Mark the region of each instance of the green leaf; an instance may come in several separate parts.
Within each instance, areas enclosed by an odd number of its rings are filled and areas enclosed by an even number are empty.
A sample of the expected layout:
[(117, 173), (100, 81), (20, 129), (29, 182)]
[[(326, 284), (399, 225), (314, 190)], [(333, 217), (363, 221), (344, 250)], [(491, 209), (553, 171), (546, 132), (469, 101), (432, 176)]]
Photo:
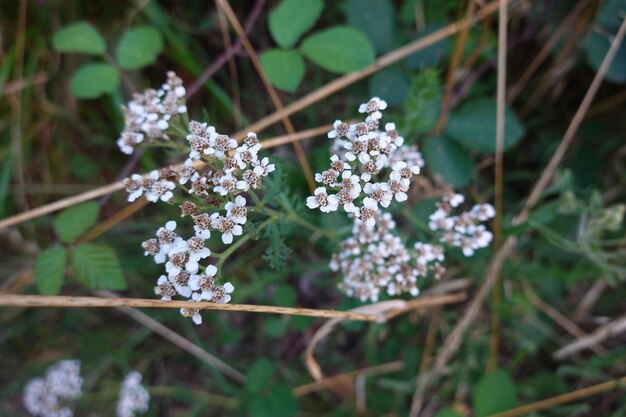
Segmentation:
[(396, 22), (395, 21), (395, 12), (393, 3), (389, 0), (348, 0), (346, 5), (347, 23), (351, 26), (355, 27), (363, 32), (369, 39), (377, 52), (382, 53), (389, 51), (394, 48)]
[(350, 27), (340, 26), (337, 26), (318, 32), (306, 38), (301, 45), (301, 51), (303, 55), (318, 65), (327, 70), (334, 73), (345, 73), (362, 69), (374, 63), (375, 55), (374, 49), (369, 41), (361, 31)]
[(440, 409), (434, 416), (435, 417), (462, 417), (464, 416), (452, 408), (447, 407), (447, 408)]
[(472, 394), (475, 417), (485, 417), (493, 414), (511, 409), (517, 406), (516, 386), (507, 371), (499, 370), (495, 372), (484, 376), (475, 384)]
[[(405, 60), (407, 66), (412, 69), (422, 69), (436, 64), (440, 61), (447, 55), (450, 48), (450, 42), (449, 38), (445, 38), (407, 57)], [(422, 31), (418, 34), (417, 39), (423, 38), (431, 34), (444, 27), (445, 23), (427, 23)]]
[(440, 175), (447, 182), (454, 187), (460, 187), (469, 183), (474, 169), (474, 163), (465, 150), (447, 138), (443, 137), (434, 137), (427, 140), (423, 150), (426, 167), (433, 173)]
[(160, 32), (152, 26), (139, 26), (131, 29), (124, 33), (118, 44), (116, 52), (116, 58), (121, 67), (127, 70), (132, 70), (144, 67), (155, 62), (156, 58), (163, 48), (163, 40)]
[(624, 13), (626, 13), (626, 0), (608, 0), (603, 2), (603, 6), (598, 11), (595, 19), (596, 23), (608, 28), (618, 29), (623, 19)]
[(274, 372), (275, 366), (268, 360), (264, 358), (261, 358), (255, 361), (248, 372), (245, 386), (246, 390), (253, 393), (257, 393), (268, 387), (271, 377)]
[(305, 69), (305, 64), (300, 54), (294, 50), (287, 50), (271, 49), (261, 54), (260, 59), (264, 72), (275, 87), (281, 90), (289, 92), (294, 92), (299, 85), (304, 75)]
[(86, 22), (79, 22), (63, 27), (54, 34), (52, 41), (54, 49), (59, 52), (79, 53), (88, 54), (103, 54), (106, 50), (106, 43), (103, 37), (94, 26)]
[(371, 77), (370, 78), (368, 86), (369, 96), (372, 97), (377, 96), (383, 98), (389, 104), (402, 104), (406, 98), (410, 88), (410, 82), (406, 75), (398, 68), (395, 66), (378, 72)]
[(282, 317), (277, 317), (273, 318), (267, 319), (264, 326), (265, 334), (270, 337), (279, 337), (285, 334), (289, 327), (289, 322)]
[(73, 251), (71, 255), (71, 262), (76, 279), (88, 288), (95, 289), (126, 289), (126, 284), (122, 270), (117, 256), (112, 248), (104, 245), (90, 244), (79, 244)]
[[(445, 130), (445, 134), (466, 148), (482, 152), (495, 153), (496, 113), (496, 101), (492, 99), (483, 98), (470, 101), (465, 103), (452, 113), (447, 123)], [(515, 145), (525, 134), (525, 129), (518, 119), (514, 112), (507, 106), (505, 110), (505, 127), (504, 150), (508, 149)]]
[(296, 416), (299, 411), (298, 403), (297, 399), (294, 395), (291, 387), (281, 383), (273, 386), (269, 394), (269, 403), (273, 412), (272, 417), (289, 417)]
[(53, 221), (53, 227), (57, 233), (64, 242), (71, 243), (95, 223), (99, 215), (100, 207), (98, 203), (92, 201), (71, 207), (61, 212)]
[(292, 286), (288, 285), (281, 285), (277, 287), (277, 288), (273, 297), (274, 304), (280, 306), (293, 307), (296, 303), (297, 296), (296, 292)]
[(283, 0), (270, 12), (268, 22), (269, 30), (275, 42), (283, 48), (291, 48), (297, 43), (301, 36), (313, 26), (319, 17), (323, 9), (324, 5), (323, 0)]
[[(612, 33), (603, 33), (591, 32), (586, 38), (584, 42), (585, 55), (590, 66), (597, 71), (610, 47), (614, 34)], [(619, 48), (609, 69), (605, 77), (608, 80), (617, 83), (626, 83), (626, 48), (623, 43)]]
[(70, 84), (70, 91), (74, 97), (86, 99), (91, 98), (96, 98), (106, 93), (110, 93), (116, 90), (120, 81), (120, 77), (116, 69), (108, 64), (100, 63), (98, 64), (89, 64), (82, 67), (72, 76)]
[(59, 291), (63, 283), (67, 254), (67, 250), (63, 247), (58, 245), (47, 249), (40, 253), (36, 258), (34, 272), (37, 287), (40, 293), (50, 295), (56, 295)]

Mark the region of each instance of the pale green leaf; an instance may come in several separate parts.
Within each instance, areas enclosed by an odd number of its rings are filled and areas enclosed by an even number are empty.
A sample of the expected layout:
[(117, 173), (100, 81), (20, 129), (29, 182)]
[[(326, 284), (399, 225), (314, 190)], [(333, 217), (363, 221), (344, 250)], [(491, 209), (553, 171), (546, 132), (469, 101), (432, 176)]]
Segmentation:
[(355, 27), (365, 33), (371, 42), (377, 52), (382, 53), (390, 51), (394, 47), (396, 23), (394, 6), (392, 0), (348, 0), (346, 5), (347, 23), (351, 26)]
[(124, 33), (118, 44), (116, 51), (116, 58), (121, 67), (127, 70), (131, 70), (141, 68), (154, 63), (157, 57), (163, 48), (163, 41), (161, 33), (153, 27), (149, 26), (139, 26), (131, 29)]
[(485, 417), (493, 414), (511, 409), (517, 407), (517, 400), (516, 387), (508, 372), (499, 369), (498, 371), (485, 375), (475, 384), (472, 394), (474, 413), (475, 417)]
[(117, 256), (112, 248), (107, 246), (94, 244), (81, 244), (75, 247), (71, 255), (71, 262), (76, 279), (90, 289), (113, 289), (117, 290), (126, 288), (126, 282)]
[(96, 98), (104, 94), (114, 92), (117, 88), (120, 81), (120, 77), (116, 69), (108, 64), (101, 63), (86, 65), (82, 67), (72, 76), (70, 84), (70, 91), (74, 97), (86, 99), (91, 98)]
[(62, 240), (68, 243), (72, 242), (89, 228), (94, 225), (98, 217), (100, 208), (98, 203), (93, 201), (80, 204), (66, 209), (56, 216), (53, 222), (53, 227)]
[[(488, 98), (482, 98), (467, 102), (452, 112), (446, 125), (445, 134), (466, 148), (482, 152), (495, 153), (496, 115), (496, 101)], [(507, 106), (505, 110), (505, 127), (504, 150), (511, 148), (524, 136), (525, 130), (512, 109)]]
[(423, 150), (424, 157), (426, 166), (432, 173), (440, 175), (444, 180), (454, 187), (460, 187), (469, 183), (474, 169), (474, 163), (465, 150), (458, 145), (447, 138), (443, 137), (435, 137), (427, 140)]
[(377, 96), (382, 98), (389, 104), (402, 104), (404, 101), (410, 88), (410, 82), (407, 76), (398, 68), (394, 66), (380, 71), (375, 74), (370, 78), (368, 86), (369, 96), (372, 97)]
[(64, 247), (57, 245), (45, 250), (38, 255), (35, 262), (34, 274), (37, 287), (40, 293), (48, 295), (56, 295), (59, 291), (63, 283), (66, 263), (67, 251)]
[(345, 73), (362, 69), (373, 64), (375, 59), (375, 53), (371, 44), (365, 35), (360, 31), (354, 28), (342, 26), (337, 26), (316, 33), (306, 38), (301, 45), (301, 51), (304, 56), (323, 68), (334, 73)]
[(289, 92), (294, 92), (299, 85), (304, 75), (305, 69), (304, 61), (298, 52), (294, 50), (287, 50), (271, 49), (261, 54), (260, 58), (261, 64), (265, 73), (274, 86), (279, 89)]
[(97, 29), (87, 22), (78, 22), (64, 27), (57, 31), (53, 36), (52, 42), (55, 50), (61, 52), (91, 54), (103, 54), (106, 50), (106, 43), (104, 39)]
[(250, 368), (247, 374), (247, 379), (245, 385), (246, 390), (253, 393), (257, 393), (267, 387), (273, 373), (274, 373), (275, 367), (270, 361), (265, 358), (260, 358), (255, 361)]
[(283, 0), (270, 12), (268, 22), (269, 30), (275, 42), (283, 48), (291, 48), (297, 43), (301, 36), (313, 26), (319, 17), (323, 9), (324, 5), (323, 0)]

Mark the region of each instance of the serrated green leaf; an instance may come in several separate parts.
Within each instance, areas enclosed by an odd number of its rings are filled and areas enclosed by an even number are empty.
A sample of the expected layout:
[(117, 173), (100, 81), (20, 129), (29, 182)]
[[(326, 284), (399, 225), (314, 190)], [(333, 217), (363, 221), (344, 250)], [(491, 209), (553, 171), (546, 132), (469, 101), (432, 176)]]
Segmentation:
[[(467, 102), (452, 112), (446, 125), (445, 134), (465, 148), (482, 152), (495, 153), (496, 115), (496, 101), (488, 98), (482, 98)], [(504, 150), (511, 149), (524, 135), (526, 131), (511, 108), (507, 106), (505, 110), (505, 127)]]
[(285, 50), (271, 49), (261, 54), (260, 59), (261, 64), (265, 73), (274, 86), (281, 90), (289, 92), (294, 92), (299, 85), (304, 75), (305, 69), (305, 64), (300, 54), (294, 50)]
[(62, 28), (55, 33), (52, 40), (53, 46), (56, 51), (61, 52), (91, 54), (103, 54), (106, 50), (106, 43), (103, 37), (94, 26), (86, 22), (78, 22)]
[(410, 82), (407, 76), (398, 68), (394, 66), (378, 72), (371, 77), (370, 78), (368, 86), (369, 96), (373, 97), (376, 96), (383, 98), (388, 104), (400, 104), (404, 102), (410, 89)]
[[(606, 33), (590, 32), (584, 42), (584, 48), (586, 57), (589, 64), (595, 71), (598, 71), (610, 47), (614, 34)], [(607, 80), (617, 83), (626, 83), (626, 47), (622, 44), (619, 48), (605, 76)]]
[(163, 41), (161, 33), (153, 27), (149, 26), (139, 26), (131, 29), (124, 33), (118, 44), (116, 51), (116, 58), (121, 67), (127, 70), (132, 70), (144, 67), (153, 63), (163, 48)]
[(362, 31), (369, 39), (377, 52), (382, 53), (390, 51), (394, 47), (396, 23), (394, 6), (391, 0), (348, 0), (346, 5), (347, 23), (352, 26)]
[(126, 284), (122, 270), (117, 256), (113, 249), (107, 246), (94, 244), (80, 244), (74, 248), (71, 254), (71, 262), (76, 279), (88, 288), (95, 289), (126, 289)]
[(76, 72), (73, 75), (70, 82), (70, 91), (74, 97), (85, 99), (96, 98), (106, 93), (110, 93), (116, 90), (120, 82), (120, 77), (116, 69), (108, 64), (100, 63), (98, 64), (89, 64), (82, 67)]
[(460, 187), (469, 183), (474, 169), (474, 163), (465, 150), (450, 140), (444, 137), (435, 137), (427, 140), (423, 150), (426, 167), (433, 173), (440, 175), (447, 182), (454, 187)]
[(37, 288), (40, 293), (50, 295), (55, 295), (59, 292), (64, 280), (67, 250), (63, 247), (59, 245), (47, 249), (40, 253), (36, 258), (34, 272)]
[(301, 36), (313, 26), (319, 17), (323, 9), (324, 5), (323, 0), (283, 0), (270, 12), (268, 22), (269, 30), (275, 42), (283, 48), (291, 48), (297, 43)]
[(257, 393), (267, 387), (274, 371), (275, 367), (270, 361), (264, 358), (260, 358), (255, 361), (248, 372), (245, 386), (246, 390), (253, 393)]
[(375, 57), (375, 53), (371, 44), (365, 35), (360, 31), (351, 27), (341, 26), (337, 26), (316, 33), (306, 38), (301, 45), (300, 49), (304, 56), (323, 68), (331, 72), (340, 74), (362, 69), (374, 63)]
[(437, 70), (431, 68), (421, 72), (413, 79), (405, 101), (405, 113), (404, 128), (408, 130), (408, 133), (419, 134), (429, 132), (435, 127), (440, 111), (441, 89), (441, 84)]
[(71, 243), (95, 223), (99, 215), (100, 207), (98, 203), (93, 201), (77, 205), (64, 210), (53, 219), (53, 227), (57, 233), (64, 242)]
[(499, 370), (495, 372), (484, 376), (475, 384), (472, 394), (474, 411), (475, 417), (485, 417), (493, 414), (511, 409), (517, 407), (517, 397), (515, 385), (507, 371)]

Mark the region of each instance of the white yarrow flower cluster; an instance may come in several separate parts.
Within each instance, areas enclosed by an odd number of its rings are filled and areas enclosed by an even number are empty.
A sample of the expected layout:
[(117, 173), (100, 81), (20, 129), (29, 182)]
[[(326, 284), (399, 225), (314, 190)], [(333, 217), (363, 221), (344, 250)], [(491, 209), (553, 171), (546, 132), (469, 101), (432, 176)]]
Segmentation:
[(474, 205), (470, 211), (465, 211), (458, 215), (452, 215), (452, 211), (464, 202), (464, 196), (460, 194), (448, 193), (437, 206), (437, 210), (429, 217), (429, 228), (434, 231), (442, 232), (440, 240), (443, 243), (452, 246), (461, 248), (464, 255), (468, 257), (473, 255), (476, 250), (486, 247), (490, 244), (493, 238), (493, 234), (486, 229), (485, 225), (479, 223), (489, 220), (495, 216), (495, 210), (491, 204), (482, 204)]
[(369, 227), (361, 220), (356, 219), (352, 232), (352, 236), (341, 242), (341, 252), (333, 255), (330, 265), (331, 270), (341, 272), (343, 276), (343, 282), (339, 284), (338, 288), (349, 296), (358, 298), (362, 301), (370, 300), (374, 302), (378, 301), (381, 291), (385, 292), (390, 296), (396, 296), (405, 293), (415, 296), (419, 295), (418, 279), (428, 276), (432, 272), (436, 278), (440, 277), (445, 271), (441, 263), (445, 259), (442, 246), (426, 244), (419, 242), (415, 244), (413, 249), (408, 249), (399, 237), (393, 234), (396, 225), (389, 213), (376, 213), (373, 227)]
[(36, 378), (30, 381), (25, 388), (23, 399), (24, 406), (31, 415), (41, 417), (72, 417), (73, 413), (71, 409), (60, 405), (60, 400), (75, 399), (81, 395), (83, 380), (80, 376), (80, 361), (76, 360), (61, 360), (48, 369), (44, 378)]
[[(270, 164), (268, 158), (259, 158), (258, 153), (262, 147), (255, 133), (249, 132), (241, 146), (228, 136), (216, 133), (215, 128), (204, 123), (192, 121), (189, 127), (190, 133), (187, 137), (191, 148), (189, 158), (181, 168), (166, 170), (168, 178), (176, 178), (179, 184), (186, 187), (192, 199), (224, 208), (222, 212), (218, 209), (210, 213), (200, 212), (197, 204), (190, 200), (185, 201), (180, 205), (183, 218), (188, 216), (193, 219), (194, 236), (183, 238), (176, 233), (177, 222), (170, 221), (157, 230), (155, 238), (143, 242), (144, 254), (152, 256), (156, 264), (165, 264), (166, 273), (158, 278), (154, 292), (166, 301), (177, 295), (195, 301), (209, 301), (219, 303), (229, 303), (234, 287), (229, 281), (222, 285), (216, 282), (218, 270), (214, 265), (202, 266), (201, 262), (211, 256), (211, 250), (204, 245), (214, 232), (218, 232), (224, 244), (231, 245), (235, 237), (243, 234), (243, 227), (246, 223), (248, 214), (247, 200), (242, 194), (259, 188), (264, 178), (276, 169), (274, 164)], [(147, 198), (155, 192), (142, 190), (144, 178), (132, 176), (127, 182), (127, 190), (132, 191), (128, 199), (135, 199), (144, 192)], [(186, 317), (191, 317), (197, 325), (203, 321), (198, 308), (184, 308), (179, 311)], [(212, 169), (205, 172), (197, 170), (193, 167), (192, 159), (202, 159)], [(168, 184), (176, 185), (168, 179)]]
[(148, 391), (141, 385), (142, 375), (136, 371), (132, 371), (124, 379), (119, 395), (116, 410), (117, 417), (134, 417), (136, 413), (142, 413), (148, 410), (150, 397)]
[(399, 150), (403, 148), (404, 139), (398, 134), (394, 123), (386, 123), (383, 130), (379, 130), (379, 123), (387, 103), (376, 96), (359, 107), (359, 112), (368, 114), (363, 122), (350, 125), (339, 120), (335, 121), (333, 130), (327, 136), (335, 140), (344, 151), (332, 155), (330, 169), (316, 174), (315, 180), (322, 185), (314, 191), (314, 195), (307, 198), (306, 205), (312, 209), (318, 208), (323, 212), (335, 211), (340, 207), (355, 218), (362, 220), (369, 227), (374, 227), (379, 209), (388, 207), (392, 201), (402, 202), (407, 200), (411, 178), (419, 173), (423, 162), (418, 151), (406, 153), (407, 159), (403, 160)]
[(186, 91), (181, 80), (173, 71), (167, 73), (168, 78), (159, 90), (149, 89), (142, 94), (134, 93), (133, 98), (126, 106), (122, 106), (125, 122), (125, 128), (122, 132), (117, 142), (119, 149), (126, 154), (132, 154), (135, 146), (143, 142), (146, 135), (150, 138), (168, 138), (163, 132), (168, 129), (170, 119), (174, 116), (188, 112), (185, 102)]

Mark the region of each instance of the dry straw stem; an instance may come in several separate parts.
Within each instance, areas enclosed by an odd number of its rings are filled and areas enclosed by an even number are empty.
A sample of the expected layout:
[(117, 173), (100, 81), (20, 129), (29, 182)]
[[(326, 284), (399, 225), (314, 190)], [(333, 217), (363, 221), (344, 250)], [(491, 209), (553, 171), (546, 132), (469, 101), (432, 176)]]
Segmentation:
[[(497, 275), (515, 247), (517, 242), (517, 237), (511, 236), (505, 240), (503, 244), (489, 263), (483, 284), (450, 335), (446, 339), (431, 371), (421, 375), (418, 379), (415, 393), (412, 404), (410, 416), (417, 417), (422, 407), (423, 396), (427, 388), (443, 370), (460, 346), (464, 333), (475, 320), (487, 295), (495, 283)], [(544, 190), (549, 184), (557, 167), (560, 163), (570, 145), (579, 126), (611, 64), (623, 40), (626, 30), (626, 18), (622, 23), (591, 85), (570, 124), (559, 146), (534, 187), (524, 207), (512, 222), (517, 226), (527, 220), (530, 210), (535, 206)]]
[(404, 368), (404, 362), (400, 361), (396, 361), (374, 366), (373, 366), (337, 375), (307, 384), (299, 386), (293, 389), (293, 394), (297, 396), (303, 396), (331, 387), (338, 385), (342, 385), (352, 381), (359, 377), (366, 376), (371, 376), (400, 371)]
[[(503, 178), (504, 174), (503, 165), (504, 138), (505, 132), (506, 80), (506, 70), (508, 7), (508, 0), (502, 0), (502, 6), (499, 10), (498, 34), (497, 69), (497, 99), (496, 122), (494, 186), (495, 216), (493, 224), (494, 232), (494, 238), (493, 245), (495, 249), (501, 245), (502, 235), (503, 197)], [(493, 310), (491, 316), (490, 357), (487, 363), (487, 371), (493, 371), (497, 369), (500, 346), (500, 330), (501, 324), (500, 317), (501, 297), (501, 281), (497, 272), (492, 296), (493, 300)]]
[(575, 391), (523, 406), (489, 416), (490, 417), (514, 417), (526, 415), (530, 413), (551, 408), (559, 405), (568, 403), (601, 393), (626, 386), (626, 377), (617, 379)]
[[(282, 110), (262, 119), (234, 135), (238, 139), (244, 138), (248, 131), (254, 131), (258, 133), (285, 117), (299, 111), (388, 66), (393, 64), (420, 50), (428, 47), (493, 14), (499, 8), (499, 1), (494, 1), (480, 10), (471, 19), (465, 18), (449, 25), (425, 37), (408, 44), (380, 57), (375, 64), (363, 70), (347, 74), (331, 82), (291, 104)], [(68, 207), (86, 201), (100, 197), (125, 188), (121, 181), (45, 205), (5, 219), (0, 221), (0, 228), (12, 226)]]
[[(573, 336), (579, 338), (589, 337), (583, 330), (553, 307), (546, 303), (535, 294), (527, 283), (523, 284), (525, 294), (530, 302), (536, 307)], [(599, 344), (595, 344), (589, 347), (598, 355), (604, 355), (609, 352)]]
[[(246, 376), (210, 353), (152, 318), (132, 307), (120, 306), (117, 309), (130, 317), (144, 326), (158, 334), (178, 347), (220, 371), (225, 375), (238, 382), (243, 384), (246, 380)], [(99, 291), (94, 292), (101, 297), (112, 297), (116, 298), (117, 294), (107, 291)]]
[(566, 357), (585, 349), (592, 349), (604, 340), (610, 337), (626, 332), (626, 316), (623, 316), (599, 328), (591, 334), (579, 338), (573, 342), (563, 347), (557, 351), (553, 355), (555, 359), (563, 359)]
[[(87, 308), (120, 307), (120, 306), (154, 308), (197, 308), (203, 310), (233, 311), (257, 313), (279, 314), (328, 318), (339, 318), (343, 320), (372, 321), (382, 322), (388, 320), (387, 316), (376, 314), (364, 314), (352, 312), (318, 309), (295, 308), (260, 305), (236, 304), (223, 304), (208, 302), (203, 302), (130, 298), (111, 298), (89, 297), (29, 295), (0, 294), (0, 306), (9, 307), (37, 307), (76, 308), (80, 307)], [(448, 304), (458, 302), (464, 298), (458, 295), (439, 295), (441, 296), (423, 297), (409, 302), (401, 301), (398, 307), (402, 312), (409, 311), (407, 307), (410, 302), (411, 309), (415, 309), (435, 305)]]
[[(279, 112), (284, 110), (284, 106), (272, 84), (266, 75), (259, 60), (258, 56), (251, 43), (248, 37), (232, 9), (226, 0), (215, 0), (219, 7), (224, 13), (241, 41), (262, 81), (277, 111)], [(302, 146), (299, 142), (293, 142), (293, 146), (300, 164), (305, 175), (310, 191), (313, 192), (316, 187), (312, 172), (306, 155)], [(292, 134), (296, 133), (295, 129), (288, 115), (284, 115), (281, 119), (288, 134)]]

